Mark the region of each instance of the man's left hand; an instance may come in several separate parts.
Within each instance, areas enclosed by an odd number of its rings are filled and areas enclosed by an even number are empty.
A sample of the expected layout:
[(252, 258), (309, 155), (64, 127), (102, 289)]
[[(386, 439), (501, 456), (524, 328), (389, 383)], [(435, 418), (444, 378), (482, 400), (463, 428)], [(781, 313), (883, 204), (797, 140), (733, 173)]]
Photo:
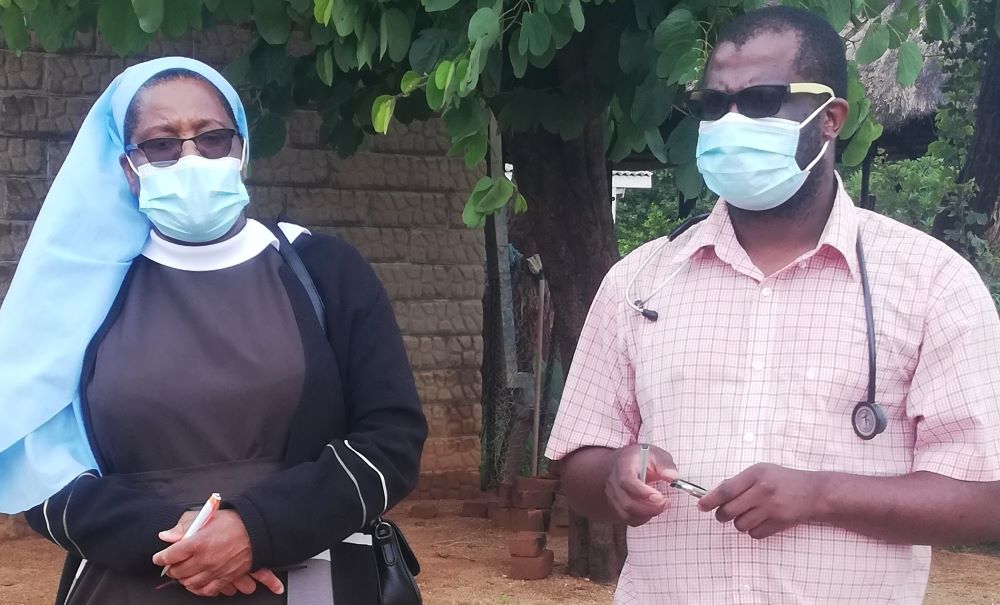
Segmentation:
[(706, 512), (716, 509), (715, 517), (723, 524), (733, 520), (735, 529), (757, 539), (765, 538), (800, 524), (815, 521), (821, 504), (822, 482), (821, 473), (794, 470), (770, 464), (756, 464), (720, 484), (697, 502), (699, 509)]

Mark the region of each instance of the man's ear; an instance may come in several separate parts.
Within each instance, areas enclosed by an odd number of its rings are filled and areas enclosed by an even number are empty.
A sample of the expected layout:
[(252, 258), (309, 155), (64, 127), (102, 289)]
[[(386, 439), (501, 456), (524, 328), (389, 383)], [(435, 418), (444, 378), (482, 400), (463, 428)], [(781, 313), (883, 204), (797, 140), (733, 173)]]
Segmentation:
[(134, 195), (138, 198), (140, 190), (140, 186), (138, 176), (133, 169), (128, 160), (127, 156), (124, 153), (119, 156), (119, 162), (129, 186), (130, 189)]
[(822, 120), (822, 133), (824, 140), (835, 140), (839, 135), (845, 125), (850, 108), (849, 104), (845, 99), (836, 98), (827, 106), (823, 113)]

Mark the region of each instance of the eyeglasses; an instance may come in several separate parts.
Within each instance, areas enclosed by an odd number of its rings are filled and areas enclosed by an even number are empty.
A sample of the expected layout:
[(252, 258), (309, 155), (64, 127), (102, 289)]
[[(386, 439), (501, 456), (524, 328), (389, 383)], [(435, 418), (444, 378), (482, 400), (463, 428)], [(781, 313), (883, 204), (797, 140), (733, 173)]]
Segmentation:
[(158, 167), (164, 167), (172, 165), (180, 159), (184, 142), (193, 141), (200, 154), (207, 159), (218, 159), (229, 155), (232, 150), (234, 138), (238, 133), (233, 129), (224, 128), (207, 131), (190, 138), (154, 138), (135, 144), (130, 144), (125, 147), (126, 154), (136, 150), (141, 150), (151, 165)]
[(833, 90), (829, 86), (813, 83), (793, 83), (789, 84), (763, 85), (751, 86), (731, 94), (713, 89), (696, 89), (688, 92), (686, 96), (686, 107), (691, 116), (701, 121), (713, 121), (722, 118), (735, 103), (739, 113), (749, 118), (764, 118), (776, 115), (790, 94), (821, 94), (835, 97)]

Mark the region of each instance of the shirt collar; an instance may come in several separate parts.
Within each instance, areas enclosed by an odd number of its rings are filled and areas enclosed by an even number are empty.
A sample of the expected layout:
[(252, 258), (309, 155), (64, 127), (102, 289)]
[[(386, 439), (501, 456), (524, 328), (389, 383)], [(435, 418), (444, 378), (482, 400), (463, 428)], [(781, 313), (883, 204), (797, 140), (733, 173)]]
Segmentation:
[[(682, 245), (676, 258), (680, 260), (688, 260), (704, 249), (712, 249), (719, 259), (746, 274), (760, 276), (760, 271), (753, 264), (737, 240), (725, 201), (720, 198), (707, 218), (693, 230), (690, 238)], [(844, 260), (853, 278), (858, 276), (858, 260), (856, 249), (859, 223), (856, 206), (845, 189), (840, 175), (835, 172), (837, 191), (830, 216), (816, 248), (803, 256), (803, 260), (829, 250)]]

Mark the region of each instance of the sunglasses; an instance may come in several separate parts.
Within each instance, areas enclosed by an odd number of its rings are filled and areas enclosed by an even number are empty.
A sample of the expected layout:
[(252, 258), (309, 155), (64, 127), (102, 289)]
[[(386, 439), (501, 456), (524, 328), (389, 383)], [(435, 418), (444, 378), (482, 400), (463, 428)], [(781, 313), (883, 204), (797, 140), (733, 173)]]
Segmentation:
[(200, 155), (207, 159), (217, 159), (228, 156), (232, 151), (234, 139), (237, 133), (234, 129), (223, 128), (207, 131), (190, 138), (171, 138), (165, 137), (149, 139), (136, 144), (130, 144), (125, 147), (126, 154), (136, 150), (141, 150), (150, 164), (156, 167), (164, 167), (172, 165), (180, 159), (184, 143), (188, 141), (193, 141)]
[(833, 91), (829, 86), (813, 83), (793, 83), (789, 84), (761, 85), (747, 87), (732, 94), (712, 89), (697, 89), (689, 91), (686, 95), (686, 107), (691, 116), (702, 121), (713, 121), (721, 118), (728, 113), (734, 102), (740, 114), (751, 119), (771, 117), (778, 113), (789, 95), (802, 93), (835, 96)]

